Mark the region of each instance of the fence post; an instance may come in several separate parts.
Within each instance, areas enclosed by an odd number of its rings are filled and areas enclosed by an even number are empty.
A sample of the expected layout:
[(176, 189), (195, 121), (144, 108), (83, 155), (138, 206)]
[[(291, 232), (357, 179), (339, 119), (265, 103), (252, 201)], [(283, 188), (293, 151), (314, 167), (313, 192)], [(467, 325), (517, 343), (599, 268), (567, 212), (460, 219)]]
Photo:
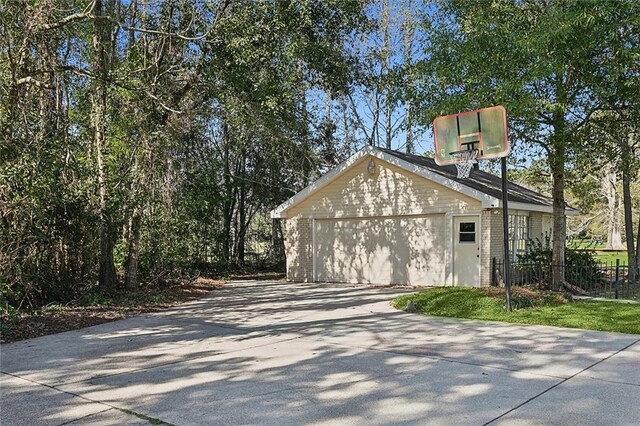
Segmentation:
[(616, 259), (615, 279), (615, 299), (618, 299), (619, 297), (619, 273), (620, 259)]
[(497, 282), (496, 277), (496, 257), (493, 257), (492, 259), (491, 278), (491, 284), (492, 286), (496, 286)]

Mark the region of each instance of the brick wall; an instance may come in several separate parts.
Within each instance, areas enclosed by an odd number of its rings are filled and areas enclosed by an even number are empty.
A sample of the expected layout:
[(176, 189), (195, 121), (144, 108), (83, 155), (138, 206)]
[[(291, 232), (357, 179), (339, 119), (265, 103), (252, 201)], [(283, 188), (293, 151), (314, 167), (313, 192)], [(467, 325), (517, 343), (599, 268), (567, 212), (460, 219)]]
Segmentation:
[(295, 218), (285, 220), (285, 248), (287, 268), (287, 280), (292, 281), (305, 282), (309, 282), (313, 281), (313, 260), (312, 219), (304, 218)]
[[(482, 272), (481, 281), (482, 285), (491, 285), (491, 266), (492, 258), (503, 259), (503, 238), (502, 215), (502, 209), (490, 209), (483, 211), (482, 217), (483, 225), (482, 256)], [(543, 217), (548, 215), (538, 212), (529, 212), (529, 238), (534, 240), (537, 238), (542, 239), (545, 233), (549, 231), (545, 229)]]

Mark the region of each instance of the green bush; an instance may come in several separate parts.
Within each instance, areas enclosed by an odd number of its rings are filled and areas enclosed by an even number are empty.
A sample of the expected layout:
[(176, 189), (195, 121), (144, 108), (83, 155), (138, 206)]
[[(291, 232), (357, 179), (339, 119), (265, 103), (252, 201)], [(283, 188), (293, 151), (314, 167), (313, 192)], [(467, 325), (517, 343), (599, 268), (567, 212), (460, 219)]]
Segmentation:
[[(597, 259), (595, 251), (577, 250), (567, 248), (565, 251), (564, 265), (566, 282), (584, 289), (588, 289), (599, 283), (604, 277), (599, 261)], [(534, 276), (545, 286), (551, 273), (552, 259), (551, 237), (546, 233), (542, 240), (538, 238), (530, 240), (529, 249), (525, 254), (518, 256), (518, 260), (514, 266), (516, 270), (527, 272), (529, 276)]]

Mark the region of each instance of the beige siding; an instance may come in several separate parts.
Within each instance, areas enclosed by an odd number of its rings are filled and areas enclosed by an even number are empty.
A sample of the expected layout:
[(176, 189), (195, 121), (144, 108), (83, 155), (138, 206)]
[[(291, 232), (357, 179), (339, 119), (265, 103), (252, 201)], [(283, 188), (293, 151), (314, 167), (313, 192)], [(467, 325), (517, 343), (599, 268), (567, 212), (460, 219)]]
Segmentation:
[(543, 237), (547, 236), (550, 238), (552, 237), (553, 225), (553, 216), (550, 214), (542, 214), (541, 223), (542, 221), (541, 230), (541, 234)]
[(544, 243), (546, 237), (550, 237), (552, 229), (552, 215), (546, 213), (538, 212), (529, 212), (529, 239), (534, 241), (538, 240)]
[(529, 212), (529, 217), (530, 229), (529, 238), (532, 240), (537, 240), (544, 241), (545, 236), (551, 236), (552, 226), (552, 215), (546, 213), (538, 212)]
[(438, 215), (377, 218), (333, 219), (315, 220), (316, 264), (318, 281), (388, 284), (445, 285), (445, 214)]
[(287, 279), (290, 281), (300, 281), (309, 282), (313, 281), (313, 247), (312, 220), (305, 218), (298, 218), (296, 219), (287, 219), (285, 223), (285, 247), (286, 259)]
[[(419, 215), (435, 213), (479, 211), (481, 206), (479, 201), (397, 167), (374, 157), (365, 157), (332, 182), (285, 212), (286, 217), (326, 218)], [(369, 173), (367, 167), (370, 159), (374, 160), (375, 168), (374, 173)]]
[[(285, 211), (285, 242), (287, 258), (287, 279), (294, 281), (312, 281), (314, 257), (314, 225), (316, 229), (317, 269), (318, 279), (331, 279), (364, 282), (394, 282), (431, 281), (426, 284), (454, 284), (451, 275), (452, 231), (452, 215), (483, 211), (480, 218), (481, 226), (481, 285), (491, 285), (492, 258), (503, 259), (502, 209), (481, 209), (481, 202), (373, 157), (366, 157), (326, 186), (320, 189), (298, 204)], [(551, 225), (548, 214), (530, 212), (530, 238), (541, 238)], [(420, 267), (413, 264), (418, 259), (429, 259), (432, 276), (427, 279), (419, 274)], [(437, 218), (419, 229), (412, 227), (426, 217)], [(416, 236), (415, 241), (399, 246), (390, 239), (406, 240)], [(369, 173), (367, 167), (370, 158), (375, 162), (375, 173)], [(399, 248), (415, 255), (391, 253)], [(355, 238), (349, 247), (343, 239), (348, 237)], [(372, 228), (364, 235), (358, 227)], [(379, 280), (376, 275), (386, 275), (389, 279)], [(339, 274), (339, 268), (345, 268), (343, 276)], [(358, 228), (346, 233), (348, 227)], [(361, 262), (360, 256), (366, 256), (365, 261)], [(395, 227), (397, 232), (389, 232)], [(330, 223), (331, 227), (322, 227)]]
[(542, 218), (543, 214), (539, 212), (529, 212), (529, 238), (533, 240), (539, 239), (541, 240), (543, 235), (542, 226)]

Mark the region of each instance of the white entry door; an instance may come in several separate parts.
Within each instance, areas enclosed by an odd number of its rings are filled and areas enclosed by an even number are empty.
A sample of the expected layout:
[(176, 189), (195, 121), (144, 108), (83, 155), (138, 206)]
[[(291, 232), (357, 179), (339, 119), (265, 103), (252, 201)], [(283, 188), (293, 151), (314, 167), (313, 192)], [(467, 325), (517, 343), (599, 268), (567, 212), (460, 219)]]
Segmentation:
[(453, 237), (454, 241), (453, 246), (453, 284), (457, 286), (480, 286), (480, 243), (479, 216), (457, 216), (453, 218)]

